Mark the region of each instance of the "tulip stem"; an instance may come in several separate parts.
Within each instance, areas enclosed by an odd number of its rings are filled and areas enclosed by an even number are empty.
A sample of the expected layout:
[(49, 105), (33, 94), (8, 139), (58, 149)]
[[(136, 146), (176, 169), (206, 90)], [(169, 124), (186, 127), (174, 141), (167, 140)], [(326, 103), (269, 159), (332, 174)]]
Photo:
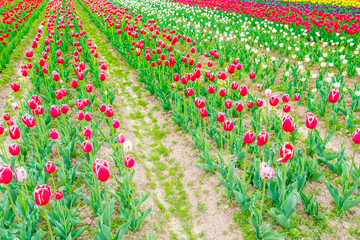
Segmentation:
[(50, 174), (51, 176), (52, 181), (54, 189), (55, 192), (56, 187), (54, 179), (52, 174)]
[(228, 168), (230, 165), (230, 143), (229, 139), (230, 131), (227, 135), (227, 139), (228, 153)]
[(40, 165), (41, 163), (40, 157), (39, 153), (35, 139), (32, 129), (31, 127), (30, 130), (34, 144), (36, 150), (37, 156), (38, 154), (39, 160), (38, 158)]
[(43, 207), (43, 209), (45, 213), (45, 217), (49, 230), (51, 238), (52, 239), (54, 239), (51, 228), (47, 213), (45, 207)]
[(57, 147), (58, 157), (62, 167), (62, 171), (65, 178), (64, 166), (63, 161), (61, 158), (59, 147), (58, 143), (56, 143)]
[(206, 152), (206, 120), (204, 116), (204, 146)]
[(285, 193), (286, 189), (286, 163), (283, 163), (283, 168), (282, 166), (283, 170), (283, 200), (282, 198), (283, 202), (285, 200), (286, 192)]
[(350, 170), (349, 174), (350, 172), (350, 176), (351, 178), (352, 171), (355, 164), (355, 162), (354, 162), (356, 151), (355, 153), (356, 147), (356, 146), (355, 144), (353, 151), (352, 163), (351, 166)]
[(243, 177), (244, 185), (246, 183), (245, 179), (246, 171), (246, 162), (247, 154), (248, 144), (246, 144), (245, 152), (244, 163), (243, 161), (244, 167), (244, 172)]
[(107, 186), (105, 182), (104, 187), (105, 200), (106, 202), (107, 212), (109, 224), (110, 232), (111, 230), (111, 218), (109, 209), (109, 205), (106, 191), (107, 190)]
[(264, 202), (265, 190), (266, 186), (265, 188), (266, 184), (265, 186), (266, 180), (266, 178), (264, 178), (263, 185), (263, 189), (261, 202), (260, 209), (261, 217), (262, 215), (263, 204)]
[(27, 211), (26, 208), (27, 210), (26, 204), (26, 200), (24, 192), (23, 182), (21, 182), (21, 186), (23, 201), (23, 203), (25, 210), (26, 213)]
[(302, 167), (301, 173), (305, 172), (304, 171), (305, 165), (304, 167), (305, 163), (305, 158), (307, 155), (307, 148), (309, 140), (311, 133), (311, 129), (309, 129), (308, 132), (308, 136), (305, 143), (304, 154), (302, 160), (303, 158)]
[(20, 220), (17, 214), (15, 206), (13, 201), (11, 195), (9, 188), (7, 184), (5, 184), (6, 188), (8, 192), (9, 198), (13, 209), (17, 220), (19, 225), (20, 225)]
[(63, 114), (62, 116), (65, 127), (66, 134), (68, 138), (68, 139), (70, 143), (70, 137), (67, 124), (66, 118)]
[(22, 112), (24, 112), (24, 110), (21, 100), (19, 92), (17, 92), (16, 95), (18, 99), (19, 103), (19, 104), (21, 107)]

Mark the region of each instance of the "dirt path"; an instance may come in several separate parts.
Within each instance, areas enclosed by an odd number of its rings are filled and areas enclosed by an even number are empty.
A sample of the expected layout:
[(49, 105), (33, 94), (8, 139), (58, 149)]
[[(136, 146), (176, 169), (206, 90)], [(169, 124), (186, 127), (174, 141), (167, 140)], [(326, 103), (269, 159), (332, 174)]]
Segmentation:
[[(223, 195), (224, 191), (216, 176), (208, 174), (196, 167), (198, 153), (189, 136), (183, 134), (170, 118), (170, 114), (161, 110), (160, 103), (154, 96), (150, 96), (137, 81), (136, 71), (132, 70), (106, 38), (93, 24), (89, 24), (88, 31), (89, 36), (98, 47), (99, 55), (108, 63), (110, 71), (109, 83), (118, 90), (113, 106), (121, 110), (115, 114), (122, 122), (123, 132), (127, 138), (133, 142), (135, 151), (134, 152), (137, 161), (134, 180), (140, 193), (151, 192), (150, 198), (144, 203), (146, 207), (154, 207), (151, 213), (147, 218), (141, 230), (133, 235), (137, 238), (143, 237), (146, 233), (150, 234), (155, 233), (158, 239), (176, 239), (180, 238), (189, 239), (203, 238), (208, 239), (243, 239), (241, 232), (236, 226), (232, 216), (239, 210), (237, 206), (229, 206), (229, 201), (224, 201)], [(90, 22), (82, 7), (75, 2), (75, 5), (81, 19), (85, 22)], [(105, 152), (110, 149), (100, 149)]]

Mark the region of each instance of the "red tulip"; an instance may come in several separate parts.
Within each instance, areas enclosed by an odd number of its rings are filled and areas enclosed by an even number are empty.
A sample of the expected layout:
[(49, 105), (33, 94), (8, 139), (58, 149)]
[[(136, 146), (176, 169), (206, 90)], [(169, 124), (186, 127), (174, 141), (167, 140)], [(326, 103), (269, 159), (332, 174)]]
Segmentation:
[(86, 126), (85, 128), (84, 126), (83, 133), (83, 134), (86, 140), (92, 139), (91, 138), (92, 134), (92, 130), (91, 130), (90, 126)]
[(285, 132), (293, 132), (295, 130), (296, 126), (294, 121), (291, 115), (286, 115), (282, 120), (282, 127)]
[(247, 95), (248, 91), (248, 90), (247, 86), (243, 85), (241, 85), (240, 88), (240, 95), (245, 96)]
[(250, 72), (249, 75), (250, 79), (254, 79), (256, 76), (257, 75), (253, 72)]
[(52, 174), (54, 171), (55, 173), (56, 168), (55, 164), (52, 162), (50, 161), (45, 164), (45, 169), (47, 173)]
[(82, 120), (83, 120), (85, 116), (83, 112), (82, 111), (78, 111), (77, 114), (77, 119), (81, 121)]
[(294, 100), (297, 101), (299, 101), (301, 96), (299, 93), (296, 93), (294, 96)]
[(241, 112), (243, 109), (243, 105), (244, 105), (242, 101), (238, 101), (237, 103), (236, 101), (235, 107), (238, 112)]
[(71, 81), (71, 85), (73, 88), (77, 88), (79, 84), (77, 79), (74, 79)]
[(19, 82), (12, 82), (11, 85), (10, 85), (14, 92), (18, 92), (20, 90), (20, 86)]
[(308, 113), (307, 116), (306, 120), (306, 124), (307, 128), (312, 129), (316, 128), (318, 121), (314, 114), (310, 113)]
[(354, 133), (352, 139), (355, 144), (360, 144), (360, 128), (357, 128)]
[(282, 101), (285, 103), (286, 103), (290, 100), (290, 96), (288, 94), (284, 94), (282, 97)]
[(252, 108), (254, 104), (253, 101), (252, 102), (251, 100), (247, 102), (247, 107), (251, 109)]
[(60, 108), (56, 105), (52, 105), (50, 108), (50, 112), (51, 116), (55, 118), (60, 116)]
[(219, 94), (221, 97), (225, 97), (226, 95), (226, 89), (223, 87), (219, 89)]
[(5, 129), (3, 124), (0, 124), (0, 134), (2, 135), (3, 134)]
[(254, 139), (255, 141), (255, 133), (252, 131), (250, 130), (246, 132), (244, 136), (244, 143), (250, 144), (253, 143)]
[(188, 96), (192, 96), (193, 94), (194, 93), (192, 88), (188, 88), (186, 89), (186, 93)]
[(92, 151), (93, 147), (90, 141), (87, 140), (83, 142), (82, 145), (83, 150), (88, 153)]
[(34, 101), (36, 100), (31, 99), (29, 100), (28, 101), (28, 107), (31, 109), (36, 109), (37, 105), (38, 104)]
[(86, 84), (86, 90), (88, 93), (92, 92), (93, 88), (92, 85), (88, 84), (87, 86)]
[(60, 200), (63, 198), (63, 194), (62, 190), (56, 190), (54, 193), (54, 195), (55, 199)]
[(63, 98), (63, 92), (61, 90), (57, 90), (55, 93), (55, 97), (60, 100), (61, 99)]
[(3, 116), (3, 119), (6, 121), (10, 120), (10, 114), (9, 113), (5, 113)]
[(206, 117), (208, 114), (208, 112), (206, 108), (204, 107), (200, 109), (200, 113), (201, 117)]
[(87, 122), (88, 120), (88, 122), (92, 120), (92, 116), (91, 113), (87, 112), (86, 112), (84, 117)]
[(261, 99), (257, 99), (256, 103), (257, 107), (262, 107), (263, 105), (263, 100)]
[(19, 144), (15, 143), (14, 143), (9, 146), (9, 150), (10, 154), (14, 156), (19, 155), (20, 151), (20, 147)]
[(232, 81), (231, 87), (233, 90), (237, 90), (239, 86), (239, 85), (235, 80), (233, 83)]
[(68, 112), (69, 108), (70, 107), (66, 104), (62, 104), (60, 107), (60, 111), (64, 114), (66, 114)]
[(135, 159), (134, 159), (133, 155), (128, 155), (124, 157), (124, 164), (127, 168), (131, 168), (133, 167), (135, 163)]
[(112, 126), (117, 129), (118, 128), (120, 127), (120, 124), (119, 120), (115, 119), (113, 119)]
[(96, 159), (94, 162), (93, 169), (94, 172), (99, 181), (100, 181), (104, 182), (108, 180), (110, 176), (109, 165), (107, 161), (105, 160), (100, 159)]
[(50, 129), (49, 132), (49, 136), (50, 138), (56, 140), (54, 139), (58, 139), (60, 134), (59, 133), (57, 130), (58, 129)]
[(106, 112), (106, 116), (111, 117), (114, 115), (114, 112), (112, 108), (107, 108), (105, 114)]
[(9, 130), (9, 134), (11, 138), (12, 139), (16, 139), (20, 138), (20, 131), (18, 127), (16, 126), (10, 126)]
[(286, 163), (289, 159), (293, 157), (295, 153), (293, 144), (289, 142), (286, 142), (280, 149), (280, 156), (283, 158), (276, 161), (280, 162), (284, 162)]
[(175, 73), (173, 76), (173, 80), (177, 82), (177, 80), (178, 82), (180, 78), (179, 74)]
[(106, 110), (106, 105), (105, 104), (101, 104), (99, 107), (99, 109), (101, 112), (105, 112)]
[(257, 137), (257, 142), (258, 146), (262, 146), (268, 142), (268, 134), (266, 130), (264, 128), (263, 131), (262, 129)]
[(235, 65), (231, 64), (230, 64), (227, 69), (227, 70), (230, 74), (234, 73), (235, 69)]
[(220, 111), (217, 115), (217, 121), (222, 122), (226, 121), (225, 120), (225, 114), (221, 112)]
[(47, 185), (39, 185), (41, 186), (37, 186), (34, 193), (34, 198), (35, 202), (38, 206), (42, 206), (47, 204), (49, 201), (52, 194), (51, 191), (50, 187)]
[(328, 97), (329, 102), (334, 103), (336, 103), (338, 100), (340, 96), (339, 91), (336, 89), (332, 89), (329, 94)]
[(269, 102), (271, 106), (277, 106), (279, 103), (279, 98), (275, 95), (274, 95), (269, 98)]
[(216, 88), (214, 85), (209, 85), (208, 87), (208, 91), (211, 95), (212, 94), (215, 92)]
[(225, 108), (230, 109), (232, 106), (232, 101), (229, 99), (228, 99), (224, 102)]
[(291, 111), (291, 106), (288, 104), (284, 104), (283, 107), (283, 112), (287, 113)]
[(2, 183), (6, 184), (10, 183), (13, 178), (13, 170), (11, 166), (12, 165), (7, 164), (3, 164), (1, 165), (0, 166), (0, 183)]
[(223, 126), (225, 131), (232, 131), (234, 126), (233, 121), (231, 119), (227, 119), (227, 121), (226, 119)]
[(125, 138), (124, 134), (121, 133), (117, 135), (117, 139), (119, 143), (124, 143), (125, 142)]

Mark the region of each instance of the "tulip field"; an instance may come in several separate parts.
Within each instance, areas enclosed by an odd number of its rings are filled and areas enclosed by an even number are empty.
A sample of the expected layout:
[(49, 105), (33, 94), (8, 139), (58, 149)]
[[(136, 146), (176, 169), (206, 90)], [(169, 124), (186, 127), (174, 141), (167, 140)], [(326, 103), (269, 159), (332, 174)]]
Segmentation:
[(77, 239), (117, 240), (122, 239), (268, 239), (360, 239), (360, 2), (356, 0), (251, 0), (7, 0), (0, 3), (0, 106), (2, 119), (0, 126), (0, 240)]

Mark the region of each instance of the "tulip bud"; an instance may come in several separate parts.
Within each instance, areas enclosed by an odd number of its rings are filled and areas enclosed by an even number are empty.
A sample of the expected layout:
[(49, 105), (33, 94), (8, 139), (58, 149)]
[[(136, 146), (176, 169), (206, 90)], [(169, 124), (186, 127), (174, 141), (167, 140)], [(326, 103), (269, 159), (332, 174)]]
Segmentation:
[(221, 97), (225, 97), (226, 95), (226, 89), (223, 87), (219, 89), (219, 94)]
[(297, 101), (299, 101), (301, 96), (299, 93), (296, 93), (294, 96), (294, 100)]
[(230, 109), (232, 106), (232, 101), (229, 99), (228, 99), (224, 102), (225, 108)]
[(247, 95), (248, 91), (248, 90), (247, 86), (243, 85), (241, 85), (240, 88), (240, 95), (245, 96)]
[(282, 97), (282, 101), (285, 103), (286, 103), (290, 100), (290, 96), (288, 94), (284, 94)]
[(244, 143), (250, 144), (253, 143), (254, 139), (255, 141), (255, 133), (252, 131), (250, 130), (246, 132), (244, 136)]
[(18, 92), (20, 90), (20, 86), (19, 82), (12, 82), (10, 85), (14, 92)]
[(217, 115), (217, 121), (222, 122), (226, 121), (225, 120), (225, 114), (221, 112), (220, 111)]
[(92, 120), (92, 116), (91, 113), (87, 112), (86, 111), (84, 118), (85, 116), (85, 120), (89, 122), (90, 121)]
[(262, 162), (260, 165), (259, 173), (261, 178), (264, 179), (270, 179), (275, 175), (275, 171), (270, 167), (269, 168), (265, 162)]
[(62, 104), (60, 108), (61, 112), (61, 113), (66, 114), (68, 112), (69, 108), (70, 107), (66, 104)]
[(55, 118), (60, 116), (60, 108), (56, 105), (52, 105), (50, 108), (50, 112), (51, 116)]
[(5, 113), (3, 116), (3, 119), (6, 121), (10, 120), (10, 114), (9, 113)]
[(114, 112), (112, 108), (107, 108), (105, 113), (107, 117), (112, 117), (114, 114)]
[(261, 99), (257, 99), (256, 103), (257, 107), (262, 107), (263, 105), (263, 100)]

